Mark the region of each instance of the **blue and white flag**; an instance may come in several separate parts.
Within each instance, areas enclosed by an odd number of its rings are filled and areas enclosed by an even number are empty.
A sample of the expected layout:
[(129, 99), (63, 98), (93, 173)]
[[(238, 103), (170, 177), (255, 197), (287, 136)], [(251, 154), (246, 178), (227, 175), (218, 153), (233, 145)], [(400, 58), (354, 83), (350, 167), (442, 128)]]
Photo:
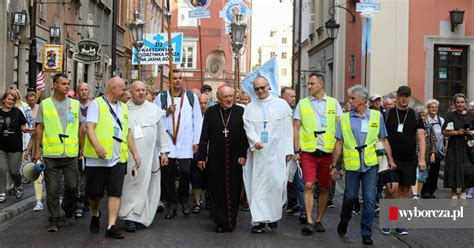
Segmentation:
[(258, 99), (256, 95), (253, 88), (253, 80), (259, 76), (265, 77), (268, 81), (270, 85), (270, 94), (274, 96), (279, 96), (279, 87), (278, 64), (275, 56), (261, 66), (255, 71), (250, 74), (242, 80), (241, 85), (244, 92), (249, 93), (252, 99), (253, 100)]

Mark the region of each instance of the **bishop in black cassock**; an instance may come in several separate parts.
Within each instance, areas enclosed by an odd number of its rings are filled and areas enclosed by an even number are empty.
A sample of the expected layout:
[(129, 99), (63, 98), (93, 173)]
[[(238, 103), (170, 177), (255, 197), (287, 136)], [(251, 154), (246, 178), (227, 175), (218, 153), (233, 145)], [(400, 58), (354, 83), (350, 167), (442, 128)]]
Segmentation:
[(242, 184), (242, 166), (245, 165), (245, 159), (248, 147), (248, 143), (245, 132), (242, 119), (244, 108), (234, 104), (233, 101), (234, 90), (228, 86), (223, 86), (218, 89), (217, 95), (220, 103), (213, 106), (208, 109), (204, 117), (203, 126), (200, 140), (198, 156), (198, 167), (202, 168), (206, 166), (208, 173), (208, 193), (210, 200), (210, 218), (214, 221), (217, 226), (215, 230), (217, 232), (233, 231), (236, 225), (236, 220), (239, 207), (239, 202)]

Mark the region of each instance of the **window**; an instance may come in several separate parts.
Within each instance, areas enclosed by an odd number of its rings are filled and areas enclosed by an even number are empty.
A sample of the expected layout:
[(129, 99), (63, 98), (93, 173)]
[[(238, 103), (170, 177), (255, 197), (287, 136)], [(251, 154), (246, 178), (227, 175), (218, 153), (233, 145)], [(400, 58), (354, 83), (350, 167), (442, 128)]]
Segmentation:
[(287, 38), (282, 38), (282, 44), (286, 44), (287, 42)]
[(287, 53), (286, 52), (282, 52), (281, 57), (283, 59), (287, 59)]
[(188, 43), (189, 44), (184, 43), (183, 45), (182, 58), (182, 63), (180, 64), (180, 68), (196, 69), (197, 65), (196, 64), (196, 44)]
[(47, 7), (46, 0), (41, 0), (40, 4), (38, 4), (40, 13), (40, 18), (44, 21), (46, 20), (47, 14)]
[(287, 74), (287, 69), (286, 68), (282, 68), (281, 70), (281, 74), (282, 76), (286, 76)]
[(272, 58), (276, 56), (276, 53), (274, 52), (270, 52), (270, 58)]

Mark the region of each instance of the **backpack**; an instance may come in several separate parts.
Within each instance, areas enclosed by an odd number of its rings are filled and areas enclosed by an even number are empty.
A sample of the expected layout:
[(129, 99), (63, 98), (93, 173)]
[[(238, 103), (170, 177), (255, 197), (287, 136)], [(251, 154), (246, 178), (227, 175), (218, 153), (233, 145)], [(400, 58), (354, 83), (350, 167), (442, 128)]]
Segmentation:
[[(166, 110), (168, 106), (167, 105), (167, 92), (165, 91), (163, 91), (160, 93), (161, 107), (164, 110)], [(192, 109), (194, 105), (194, 95), (192, 91), (185, 90), (185, 93), (189, 103), (191, 107)]]

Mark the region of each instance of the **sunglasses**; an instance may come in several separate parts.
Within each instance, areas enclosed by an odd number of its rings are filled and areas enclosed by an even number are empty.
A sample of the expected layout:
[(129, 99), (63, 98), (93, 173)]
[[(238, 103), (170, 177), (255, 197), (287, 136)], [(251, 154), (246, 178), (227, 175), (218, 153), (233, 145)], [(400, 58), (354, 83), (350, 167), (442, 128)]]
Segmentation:
[(267, 86), (269, 85), (267, 83), (267, 85), (259, 87), (257, 87), (253, 88), (255, 92), (264, 91), (265, 91)]

